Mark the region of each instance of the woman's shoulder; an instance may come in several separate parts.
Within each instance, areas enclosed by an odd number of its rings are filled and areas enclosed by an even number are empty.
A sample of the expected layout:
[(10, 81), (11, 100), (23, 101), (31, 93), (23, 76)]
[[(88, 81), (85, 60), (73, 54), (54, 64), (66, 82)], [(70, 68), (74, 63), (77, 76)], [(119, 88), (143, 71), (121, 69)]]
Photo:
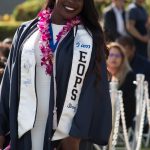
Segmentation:
[(133, 85), (133, 80), (134, 82), (136, 78), (136, 74), (132, 71), (129, 71), (126, 76), (125, 81), (125, 83), (129, 83), (129, 84)]
[(21, 24), (16, 31), (14, 36), (13, 39), (11, 50), (10, 53), (11, 51), (10, 55), (11, 57), (16, 56), (17, 53), (19, 49), (16, 47), (22, 43), (19, 41), (23, 41), (24, 40), (19, 40), (24, 36), (22, 35), (26, 32), (25, 31), (31, 28), (36, 25), (37, 25), (37, 19), (33, 19), (33, 20), (28, 21)]
[(22, 35), (27, 28), (28, 30), (28, 27), (31, 27), (37, 24), (38, 20), (37, 18), (29, 21), (27, 21), (22, 23), (17, 29), (14, 35), (13, 40), (13, 44), (14, 44), (18, 43), (19, 39), (23, 36)]
[(120, 89), (123, 90), (123, 91), (131, 88), (131, 89), (135, 89), (135, 84), (134, 86), (133, 81), (135, 81), (135, 75), (133, 71), (129, 71), (126, 76), (124, 81), (121, 86)]
[(24, 22), (20, 25), (19, 29), (23, 29), (24, 28), (25, 29), (30, 26), (32, 27), (33, 26), (36, 24), (37, 24), (38, 20), (38, 18), (34, 18), (34, 19)]
[(136, 75), (132, 70), (128, 72), (127, 77), (130, 78), (134, 78), (134, 80)]

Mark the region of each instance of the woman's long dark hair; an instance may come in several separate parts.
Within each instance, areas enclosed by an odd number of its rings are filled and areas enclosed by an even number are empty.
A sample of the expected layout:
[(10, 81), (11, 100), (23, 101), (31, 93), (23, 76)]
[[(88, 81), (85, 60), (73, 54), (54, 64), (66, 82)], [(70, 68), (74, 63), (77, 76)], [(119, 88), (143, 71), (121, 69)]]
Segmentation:
[[(93, 38), (94, 46), (96, 46), (96, 54), (95, 65), (95, 69), (98, 79), (102, 78), (101, 77), (100, 63), (102, 58), (101, 57), (102, 51), (106, 52), (107, 50), (104, 39), (104, 37), (102, 29), (99, 23), (99, 16), (94, 4), (94, 1), (92, 0), (84, 0), (83, 8), (81, 14), (80, 12), (80, 17), (85, 28), (89, 30), (92, 34)], [(45, 8), (49, 8), (53, 9), (55, 4), (55, 0), (47, 0)]]

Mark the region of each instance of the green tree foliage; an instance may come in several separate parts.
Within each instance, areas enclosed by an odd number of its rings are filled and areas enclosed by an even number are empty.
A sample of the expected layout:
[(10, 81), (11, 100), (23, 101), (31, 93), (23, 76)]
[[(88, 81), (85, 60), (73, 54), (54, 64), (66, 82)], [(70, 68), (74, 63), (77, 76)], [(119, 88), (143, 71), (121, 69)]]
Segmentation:
[(43, 5), (43, 1), (39, 0), (27, 0), (27, 1), (21, 4), (20, 4), (17, 6), (16, 7), (13, 13), (14, 18), (18, 21), (25, 21), (30, 20), (36, 17), (38, 13), (41, 9)]

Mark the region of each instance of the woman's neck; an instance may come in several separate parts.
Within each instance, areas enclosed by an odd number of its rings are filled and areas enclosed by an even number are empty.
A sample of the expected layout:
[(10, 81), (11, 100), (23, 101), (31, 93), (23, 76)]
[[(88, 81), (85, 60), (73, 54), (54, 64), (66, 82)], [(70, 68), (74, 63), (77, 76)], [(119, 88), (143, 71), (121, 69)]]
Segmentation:
[(61, 14), (60, 16), (58, 12), (57, 14), (54, 10), (51, 17), (52, 21), (52, 23), (60, 25), (65, 25), (66, 24), (66, 20), (63, 18), (62, 18)]
[(116, 75), (118, 71), (118, 69), (116, 68), (108, 67), (108, 71), (110, 72), (112, 76), (116, 76)]

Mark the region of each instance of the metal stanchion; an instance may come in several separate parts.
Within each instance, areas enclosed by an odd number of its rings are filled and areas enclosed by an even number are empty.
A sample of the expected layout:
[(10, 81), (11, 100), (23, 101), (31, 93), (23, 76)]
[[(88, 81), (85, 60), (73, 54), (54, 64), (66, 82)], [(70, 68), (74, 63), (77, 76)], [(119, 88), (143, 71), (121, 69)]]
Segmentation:
[(117, 143), (117, 141), (119, 130), (119, 126), (120, 114), (120, 110), (118, 96), (118, 83), (117, 81), (113, 81), (111, 82), (110, 83), (110, 92), (112, 107), (112, 132), (110, 137), (108, 149), (111, 150), (115, 150), (115, 147)]
[[(135, 90), (136, 98), (136, 111), (135, 124), (135, 128), (133, 134), (133, 139), (132, 141), (129, 142), (129, 138), (127, 129), (126, 125), (126, 121), (124, 108), (123, 99), (123, 95), (122, 91), (118, 91), (118, 83), (119, 82), (115, 81), (110, 82), (110, 92), (112, 107), (112, 132), (110, 137), (109, 144), (107, 147), (97, 147), (97, 150), (99, 150), (99, 148), (102, 150), (115, 150), (116, 148), (119, 133), (120, 123), (120, 118), (122, 123), (123, 136), (125, 144), (125, 149), (128, 150), (140, 150), (143, 136), (144, 122), (145, 116), (147, 110), (147, 114), (149, 125), (150, 123), (150, 102), (148, 90), (148, 83), (147, 81), (143, 81), (145, 80), (145, 76), (142, 74), (137, 74), (136, 79), (136, 81), (134, 81), (134, 84), (136, 84), (136, 92)], [(149, 134), (147, 134), (146, 144), (147, 142), (149, 144), (150, 137), (150, 131), (149, 129)], [(130, 142), (131, 142), (131, 146), (130, 143)]]
[(146, 109), (146, 113), (147, 119), (146, 117), (147, 120), (145, 121), (148, 121), (148, 126), (149, 124), (148, 128), (149, 128), (147, 133), (143, 133), (143, 139), (144, 137), (143, 142), (143, 143), (145, 147), (148, 147), (150, 142), (150, 102), (148, 88), (148, 83), (146, 80), (144, 83), (145, 95)]
[(131, 149), (129, 141), (127, 129), (126, 124), (125, 114), (124, 109), (123, 99), (123, 95), (122, 91), (118, 91), (118, 95), (120, 104), (121, 118), (122, 125), (123, 129), (123, 133), (125, 141), (126, 148), (127, 150), (131, 150)]
[(145, 76), (142, 74), (137, 74), (136, 77), (136, 81), (133, 83), (136, 84), (137, 88), (136, 89), (136, 111), (135, 126), (134, 137), (132, 145), (132, 149), (133, 149), (135, 150), (136, 148), (137, 143), (139, 134), (140, 122), (141, 119), (142, 105), (144, 93), (144, 84)]

